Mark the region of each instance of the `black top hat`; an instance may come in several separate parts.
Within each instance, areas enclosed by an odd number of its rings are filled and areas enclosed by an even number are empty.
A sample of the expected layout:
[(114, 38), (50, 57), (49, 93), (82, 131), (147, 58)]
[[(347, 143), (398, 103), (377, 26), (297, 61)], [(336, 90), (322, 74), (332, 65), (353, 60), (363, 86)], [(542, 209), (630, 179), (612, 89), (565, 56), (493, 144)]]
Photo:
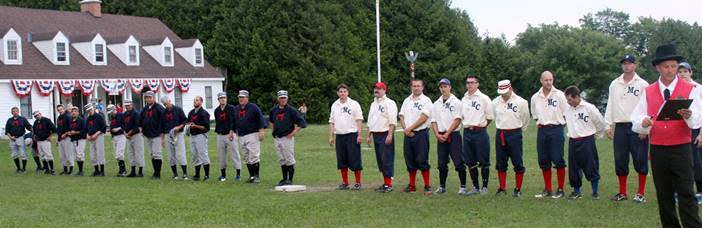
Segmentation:
[(683, 59), (683, 57), (677, 54), (676, 47), (674, 44), (666, 44), (657, 47), (655, 55), (652, 61), (653, 66), (657, 65), (662, 62), (668, 60), (675, 60), (679, 62)]

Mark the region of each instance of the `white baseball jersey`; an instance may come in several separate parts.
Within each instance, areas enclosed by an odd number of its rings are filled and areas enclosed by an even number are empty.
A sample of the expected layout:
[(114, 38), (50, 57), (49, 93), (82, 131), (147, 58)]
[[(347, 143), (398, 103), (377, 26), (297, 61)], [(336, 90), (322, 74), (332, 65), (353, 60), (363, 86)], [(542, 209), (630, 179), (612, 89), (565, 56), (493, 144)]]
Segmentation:
[(630, 115), (642, 96), (645, 92), (645, 88), (650, 84), (636, 74), (629, 83), (624, 83), (623, 74), (611, 82), (609, 89), (608, 101), (604, 117), (607, 124), (607, 129), (611, 128), (616, 123), (626, 123), (631, 122)]
[(415, 98), (411, 95), (405, 99), (402, 105), (400, 110), (399, 115), (403, 117), (404, 121), (404, 126), (409, 127), (413, 124), (419, 119), (422, 114), (426, 115), (429, 118), (425, 122), (415, 129), (413, 131), (418, 131), (426, 129), (430, 123), (432, 103), (428, 97), (422, 94)]
[(462, 103), (462, 120), (463, 127), (472, 127), (470, 126), (485, 127), (488, 120), (494, 120), (494, 111), (492, 106), (492, 102), (490, 98), (479, 90), (478, 90), (471, 96), (467, 91), (461, 101)]
[(606, 124), (603, 117), (597, 108), (583, 99), (578, 106), (574, 107), (570, 106), (566, 109), (567, 130), (568, 129), (567, 135), (571, 138), (579, 138), (589, 136), (595, 134), (602, 134), (606, 128)]
[(568, 104), (564, 93), (554, 87), (548, 95), (549, 96), (544, 96), (543, 87), (531, 97), (531, 112), (533, 119), (537, 119), (537, 124), (544, 125), (562, 125), (566, 123), (564, 116), (565, 109), (567, 108)]
[[(450, 127), (454, 120), (458, 119), (459, 121), (462, 120), (462, 115), (461, 111), (462, 103), (455, 95), (451, 94), (448, 99), (444, 100), (443, 96), (441, 96), (434, 102), (432, 110), (431, 119), (431, 123), (437, 123), (438, 131), (441, 132), (446, 132)], [(453, 130), (459, 132), (460, 126)]]
[(370, 107), (367, 124), (370, 132), (384, 132), (389, 130), (389, 125), (397, 125), (397, 120), (398, 112), (397, 107), (395, 102), (386, 96), (379, 98), (375, 98)]
[(351, 133), (358, 132), (359, 128), (358, 130), (356, 123), (357, 120), (363, 120), (362, 110), (358, 102), (350, 98), (347, 98), (347, 102), (343, 103), (338, 98), (332, 105), (330, 114), (329, 123), (334, 124), (334, 134), (347, 134)]
[(529, 106), (527, 101), (521, 97), (514, 93), (513, 92), (509, 99), (506, 101), (500, 96), (496, 97), (493, 101), (493, 105), (495, 117), (495, 125), (497, 129), (509, 130), (514, 129), (520, 128), (524, 131), (526, 131), (528, 127), (530, 121)]

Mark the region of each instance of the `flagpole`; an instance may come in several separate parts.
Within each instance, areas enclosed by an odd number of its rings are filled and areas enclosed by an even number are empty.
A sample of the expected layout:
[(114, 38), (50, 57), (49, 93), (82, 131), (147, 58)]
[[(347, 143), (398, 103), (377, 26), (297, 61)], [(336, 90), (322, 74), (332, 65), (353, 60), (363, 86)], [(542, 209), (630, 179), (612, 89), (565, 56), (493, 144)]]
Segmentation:
[(381, 83), (381, 65), (380, 46), (380, 17), (379, 12), (380, 0), (376, 0), (376, 43), (377, 63), (377, 81)]

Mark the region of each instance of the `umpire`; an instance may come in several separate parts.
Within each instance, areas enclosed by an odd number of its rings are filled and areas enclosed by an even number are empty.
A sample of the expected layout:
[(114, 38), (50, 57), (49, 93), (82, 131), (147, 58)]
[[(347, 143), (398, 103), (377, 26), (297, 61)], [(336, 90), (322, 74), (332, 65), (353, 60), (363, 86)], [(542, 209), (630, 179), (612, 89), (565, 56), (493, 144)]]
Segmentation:
[(295, 153), (294, 148), (294, 137), (301, 129), (306, 127), (306, 123), (299, 113), (296, 109), (288, 105), (288, 91), (282, 90), (277, 92), (278, 100), (278, 104), (271, 109), (269, 116), (270, 127), (272, 125), (272, 133), (274, 140), (274, 145), (277, 152), (278, 158), (281, 168), (283, 179), (277, 184), (280, 186), (292, 184), (296, 161), (294, 157)]

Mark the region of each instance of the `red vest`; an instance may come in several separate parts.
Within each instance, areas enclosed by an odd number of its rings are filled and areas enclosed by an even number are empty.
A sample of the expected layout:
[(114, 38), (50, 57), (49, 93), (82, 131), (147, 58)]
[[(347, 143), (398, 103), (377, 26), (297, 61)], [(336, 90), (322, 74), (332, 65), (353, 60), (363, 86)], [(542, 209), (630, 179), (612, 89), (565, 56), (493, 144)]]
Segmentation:
[[(658, 112), (664, 102), (664, 98), (659, 88), (659, 83), (657, 80), (655, 83), (646, 87), (646, 91), (647, 113), (653, 121), (653, 125), (650, 134), (650, 144), (654, 145), (667, 146), (686, 144), (691, 142), (691, 130), (685, 122), (684, 120), (656, 121)], [(693, 85), (680, 78), (678, 78), (676, 86), (669, 99), (676, 99), (680, 97), (688, 99), (691, 92), (694, 87)]]

